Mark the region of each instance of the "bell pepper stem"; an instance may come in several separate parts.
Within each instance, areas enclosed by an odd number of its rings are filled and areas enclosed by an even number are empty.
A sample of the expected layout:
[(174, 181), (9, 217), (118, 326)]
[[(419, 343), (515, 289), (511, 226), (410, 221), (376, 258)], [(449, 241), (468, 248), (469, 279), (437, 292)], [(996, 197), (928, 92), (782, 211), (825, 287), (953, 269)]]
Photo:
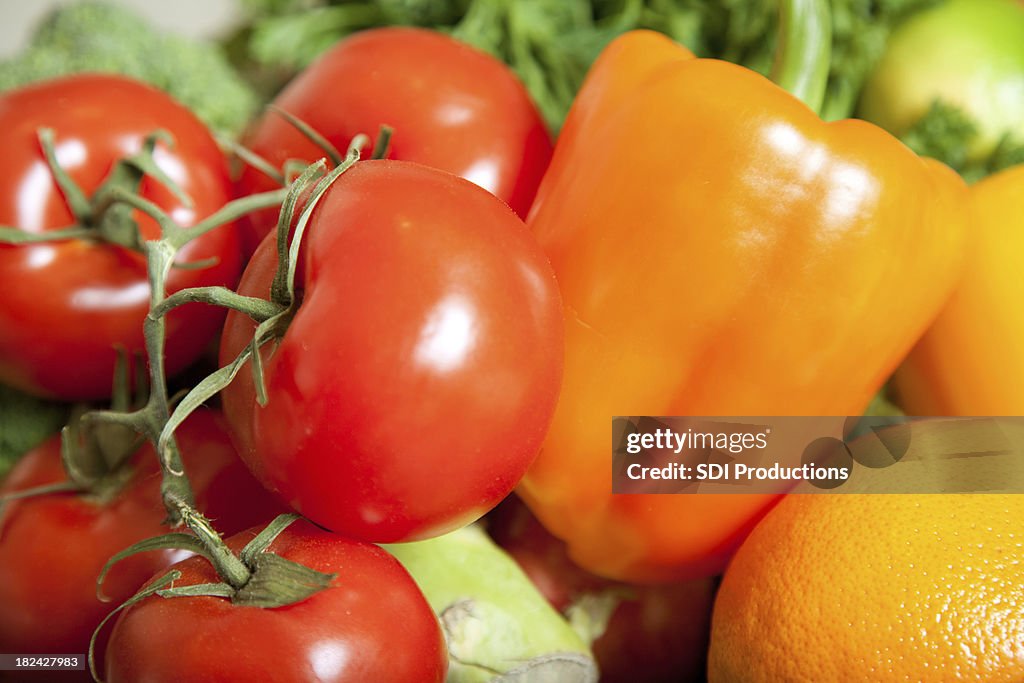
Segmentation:
[(828, 0), (782, 0), (779, 4), (779, 38), (771, 74), (773, 81), (809, 106), (815, 113), (820, 113), (824, 101), (829, 72), (831, 49), (831, 16)]

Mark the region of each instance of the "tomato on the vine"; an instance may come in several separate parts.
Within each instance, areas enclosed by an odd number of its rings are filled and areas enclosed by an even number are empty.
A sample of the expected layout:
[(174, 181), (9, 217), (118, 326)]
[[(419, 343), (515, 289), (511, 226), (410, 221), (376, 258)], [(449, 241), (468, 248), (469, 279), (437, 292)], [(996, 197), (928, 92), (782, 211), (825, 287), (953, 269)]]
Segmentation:
[[(153, 573), (182, 558), (178, 551), (156, 551), (134, 556), (114, 566), (102, 589), (113, 603), (103, 603), (96, 596), (96, 580), (104, 564), (114, 555), (137, 541), (165, 533), (166, 512), (160, 497), (161, 477), (155, 452), (147, 443), (132, 458), (130, 480), (106, 502), (95, 495), (62, 492), (8, 502), (0, 516), (0, 652), (41, 653), (85, 653), (93, 630), (112, 608), (135, 593)], [(176, 432), (186, 469), (200, 507), (224, 533), (234, 533), (272, 518), (281, 507), (252, 477), (238, 458), (219, 415), (205, 410), (193, 414)], [(67, 480), (61, 464), (60, 437), (54, 437), (22, 458), (3, 483), (1, 495)]]
[[(106, 654), (108, 683), (147, 681), (154, 683), (189, 681), (249, 681), (272, 680), (279, 683), (308, 682), (441, 683), (447, 671), (447, 651), (439, 622), (418, 587), (399, 562), (378, 546), (346, 539), (298, 521), (274, 540), (268, 551), (321, 572), (338, 574), (329, 587), (298, 603), (281, 608), (242, 607), (220, 597), (149, 597), (126, 609), (115, 625)], [(209, 562), (196, 556), (174, 566), (183, 574), (173, 585), (178, 587), (219, 581)], [(227, 540), (235, 551), (257, 534), (253, 529)]]
[[(314, 210), (302, 247), (301, 303), (283, 336), (261, 349), (268, 402), (262, 407), (256, 401), (253, 375), (247, 363), (221, 395), (240, 454), (260, 479), (302, 514), (325, 527), (363, 541), (396, 542), (430, 537), (469, 523), (499, 502), (518, 482), (536, 455), (555, 407), (561, 380), (563, 326), (558, 289), (549, 265), (523, 223), (496, 197), (458, 176), (406, 161), (361, 161), (338, 178)], [(241, 279), (240, 294), (266, 297), (277, 265), (274, 238), (264, 240)], [(253, 339), (254, 322), (234, 311), (228, 316), (221, 348), (222, 366), (234, 359)]]
[[(171, 134), (173, 143), (157, 142), (153, 156), (158, 167), (191, 198), (191, 207), (150, 176), (142, 179), (138, 194), (162, 207), (182, 226), (191, 226), (221, 208), (231, 197), (232, 189), (226, 161), (211, 135), (193, 114), (164, 93), (130, 79), (109, 75), (77, 75), (30, 85), (0, 95), (0, 225), (35, 234), (73, 225), (76, 220), (44, 157), (38, 130), (53, 129), (56, 160), (87, 196), (95, 192), (119, 160), (139, 152), (146, 138), (159, 129)], [(130, 353), (143, 350), (143, 323), (150, 304), (145, 258), (131, 249), (86, 238), (12, 246), (0, 243), (0, 285), (5, 293), (0, 306), (0, 381), (32, 393), (72, 400), (110, 396), (118, 348)], [(237, 227), (229, 223), (191, 242), (180, 251), (176, 262), (196, 268), (172, 267), (167, 284), (170, 292), (189, 287), (211, 285), (234, 286), (242, 265)], [(168, 373), (176, 372), (195, 360), (218, 330), (224, 313), (215, 307), (189, 303), (169, 315), (166, 355)], [(135, 218), (144, 237), (158, 236), (154, 220), (135, 211)]]
[[(394, 128), (389, 158), (417, 162), (465, 177), (505, 200), (519, 216), (524, 218), (552, 155), (551, 137), (525, 88), (508, 67), (495, 58), (446, 35), (425, 29), (390, 27), (364, 31), (342, 40), (293, 80), (274, 101), (274, 105), (305, 122), (343, 151), (355, 135), (362, 133), (375, 138), (382, 123)], [(312, 162), (325, 154), (279, 114), (268, 111), (246, 137), (245, 145), (278, 167), (291, 158)], [(251, 252), (276, 223), (276, 214), (265, 210), (247, 218), (244, 238)], [(247, 167), (238, 184), (241, 195), (275, 188), (271, 180), (258, 171)]]

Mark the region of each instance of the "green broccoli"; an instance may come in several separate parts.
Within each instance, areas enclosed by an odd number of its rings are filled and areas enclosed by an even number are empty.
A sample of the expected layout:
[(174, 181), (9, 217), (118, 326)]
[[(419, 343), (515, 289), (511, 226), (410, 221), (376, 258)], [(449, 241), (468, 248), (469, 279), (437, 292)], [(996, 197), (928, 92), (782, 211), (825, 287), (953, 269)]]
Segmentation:
[(212, 129), (229, 134), (238, 133), (259, 106), (256, 96), (228, 62), (217, 46), (161, 33), (128, 10), (100, 2), (85, 2), (58, 9), (39, 25), (27, 50), (13, 59), (0, 63), (0, 91), (35, 81), (80, 72), (103, 72), (123, 74), (149, 83), (167, 92), (192, 110)]

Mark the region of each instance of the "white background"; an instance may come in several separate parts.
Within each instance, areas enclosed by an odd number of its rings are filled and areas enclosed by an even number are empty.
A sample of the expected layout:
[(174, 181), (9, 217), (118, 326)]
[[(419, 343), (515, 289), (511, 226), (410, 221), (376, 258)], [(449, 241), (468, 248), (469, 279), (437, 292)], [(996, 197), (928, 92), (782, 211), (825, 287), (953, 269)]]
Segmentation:
[[(220, 36), (230, 31), (237, 21), (240, 11), (238, 0), (107, 0), (114, 3), (131, 7), (156, 27), (180, 34), (207, 38)], [(24, 47), (35, 24), (53, 8), (59, 5), (73, 4), (74, 0), (0, 0), (0, 59), (12, 56)]]

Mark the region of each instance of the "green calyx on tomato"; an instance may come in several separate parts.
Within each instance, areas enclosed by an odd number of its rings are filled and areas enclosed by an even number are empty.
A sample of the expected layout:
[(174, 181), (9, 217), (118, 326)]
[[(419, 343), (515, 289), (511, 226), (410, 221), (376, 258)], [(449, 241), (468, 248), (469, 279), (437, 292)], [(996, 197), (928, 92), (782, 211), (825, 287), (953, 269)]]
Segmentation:
[(294, 514), (279, 515), (236, 554), (227, 546), (205, 517), (186, 504), (180, 510), (184, 520), (193, 533), (171, 533), (141, 541), (114, 555), (102, 569), (96, 582), (99, 592), (110, 569), (119, 562), (138, 553), (166, 549), (186, 550), (204, 557), (215, 569), (220, 581), (187, 586), (173, 586), (174, 582), (181, 577), (181, 572), (173, 569), (150, 583), (107, 615), (97, 627), (90, 642), (89, 659), (91, 669), (96, 677), (94, 650), (96, 641), (105, 624), (121, 611), (152, 595), (168, 598), (209, 596), (229, 599), (235, 605), (267, 608), (281, 607), (298, 603), (329, 587), (337, 574), (325, 573), (266, 551), (272, 542), (293, 523), (302, 518)]
[(902, 137), (919, 153), (940, 159), (972, 179), (1024, 160), (1024, 6), (1016, 0), (948, 0), (913, 16), (893, 32), (884, 55), (865, 85), (859, 105), (859, 115)]
[[(42, 483), (36, 486), (0, 493), (0, 514), (8, 502), (63, 492), (71, 492), (86, 495), (97, 504), (104, 505), (115, 499), (132, 480), (135, 471), (130, 462), (143, 440), (138, 433), (124, 425), (110, 422), (98, 422), (90, 419), (88, 409), (80, 404), (70, 409), (70, 417), (60, 431), (60, 460), (66, 477), (63, 481)], [(140, 408), (140, 401), (136, 398), (133, 406), (132, 389), (128, 361), (125, 353), (119, 353), (115, 368), (114, 387), (111, 405), (112, 411), (126, 411)], [(145, 392), (145, 379), (139, 372), (137, 397)]]
[[(194, 232), (179, 242), (165, 278), (169, 290), (205, 285), (234, 285), (241, 269), (237, 228), (223, 208), (231, 195), (226, 159), (209, 132), (189, 111), (160, 91), (125, 77), (85, 74), (42, 82), (0, 94), (0, 146), (5, 150), (0, 178), (0, 225), (7, 227), (0, 236), (0, 284), (6, 292), (0, 311), (0, 381), (35, 395), (70, 400), (109, 398), (118, 348), (132, 355), (145, 348), (143, 328), (150, 291), (145, 259), (146, 244), (161, 236), (162, 227), (147, 214), (156, 208), (174, 217), (181, 233), (217, 217), (217, 231)], [(165, 364), (168, 373), (174, 374), (196, 360), (221, 324), (222, 311), (191, 306), (176, 313), (170, 324)]]
[[(225, 599), (188, 595), (205, 592), (203, 586), (219, 583), (209, 563), (199, 556), (186, 559), (157, 577), (156, 594), (144, 597), (122, 611), (112, 632), (106, 654), (106, 676), (109, 683), (201, 681), (252, 681), (272, 679), (279, 683), (306, 683), (312, 680), (340, 683), (443, 683), (447, 668), (447, 652), (443, 632), (426, 599), (411, 577), (393, 557), (379, 547), (346, 539), (301, 520), (285, 529), (263, 553), (253, 552), (253, 557), (276, 557), (312, 568), (324, 575), (338, 574), (331, 584), (303, 601), (284, 608), (256, 609)], [(239, 555), (254, 550), (258, 531), (249, 529), (225, 540), (226, 546)], [(173, 577), (173, 591), (183, 594), (167, 600), (157, 585)]]
[[(0, 497), (6, 500), (0, 519), (0, 646), (15, 652), (86, 652), (92, 631), (111, 608), (96, 597), (96, 578), (109, 557), (134, 543), (166, 532), (166, 512), (160, 500), (161, 475), (153, 446), (144, 443), (120, 469), (121, 485), (101, 496), (91, 491), (29, 496), (19, 495), (49, 486), (56, 488), (69, 484), (69, 473), (62, 465), (62, 440), (56, 435), (25, 455), (0, 486)], [(199, 509), (217, 521), (219, 531), (230, 535), (266, 522), (284, 510), (255, 480), (239, 460), (221, 415), (208, 409), (196, 413), (176, 432)], [(165, 550), (137, 555), (120, 563), (107, 575), (102, 592), (117, 604), (131, 597), (146, 581), (181, 558), (177, 551)]]
[(48, 167), (67, 204), (76, 224), (41, 233), (26, 232), (16, 227), (0, 227), (0, 241), (10, 244), (23, 244), (47, 242), (63, 239), (90, 239), (117, 245), (140, 252), (143, 240), (138, 223), (134, 220), (130, 207), (117, 201), (126, 195), (137, 193), (143, 179), (148, 176), (170, 191), (183, 206), (191, 208), (192, 201), (171, 178), (156, 164), (154, 157), (157, 141), (173, 147), (173, 139), (167, 131), (157, 130), (145, 137), (139, 152), (118, 161), (93, 195), (89, 197), (63, 168), (57, 158), (54, 129), (42, 127), (37, 130), (39, 144)]

